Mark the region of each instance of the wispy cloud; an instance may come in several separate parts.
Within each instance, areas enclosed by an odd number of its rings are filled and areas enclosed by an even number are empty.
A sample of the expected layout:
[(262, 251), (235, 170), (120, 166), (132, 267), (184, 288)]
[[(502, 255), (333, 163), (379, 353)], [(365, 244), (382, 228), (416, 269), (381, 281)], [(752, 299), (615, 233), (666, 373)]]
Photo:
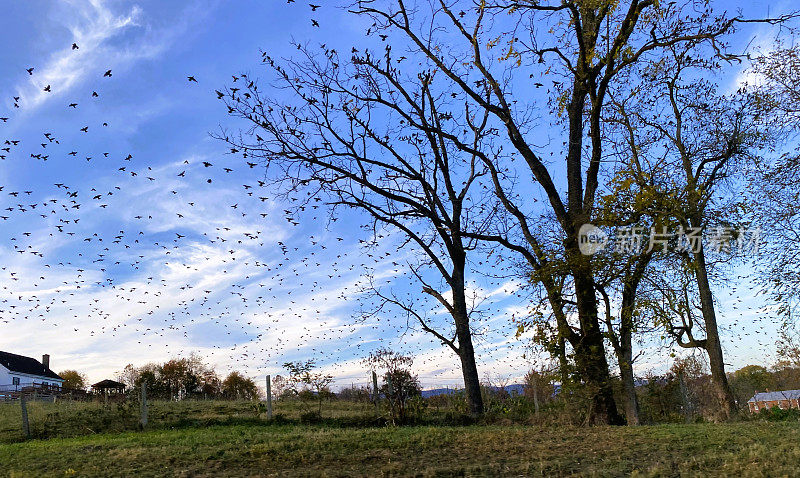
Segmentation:
[[(109, 46), (107, 42), (127, 30), (138, 25), (142, 11), (140, 7), (134, 6), (122, 13), (113, 12), (102, 0), (78, 1), (71, 0), (64, 2), (69, 8), (63, 10), (70, 13), (70, 17), (63, 19), (72, 35), (72, 42), (65, 44), (65, 47), (52, 53), (44, 65), (40, 67), (35, 67), (34, 74), (25, 82), (18, 86), (17, 90), (25, 109), (32, 109), (41, 105), (49, 98), (62, 95), (70, 90), (90, 73), (99, 68), (101, 60), (118, 65), (132, 59), (132, 55), (119, 56), (117, 48)], [(51, 85), (51, 94), (42, 90), (46, 85)], [(71, 46), (73, 42), (79, 46), (79, 50), (73, 50)]]
[[(24, 110), (31, 111), (44, 104), (50, 99), (64, 95), (92, 75), (99, 77), (108, 69), (116, 70), (114, 74), (123, 72), (139, 61), (158, 57), (186, 33), (194, 23), (199, 21), (214, 7), (203, 2), (193, 2), (188, 5), (177, 20), (166, 27), (152, 28), (142, 8), (137, 5), (114, 8), (114, 3), (101, 0), (61, 0), (59, 19), (71, 33), (71, 39), (64, 42), (64, 47), (51, 53), (43, 65), (36, 66), (32, 75), (16, 87), (17, 94), (21, 99)], [(48, 84), (52, 88), (50, 93), (43, 90)], [(72, 43), (79, 45), (77, 50), (72, 49)]]

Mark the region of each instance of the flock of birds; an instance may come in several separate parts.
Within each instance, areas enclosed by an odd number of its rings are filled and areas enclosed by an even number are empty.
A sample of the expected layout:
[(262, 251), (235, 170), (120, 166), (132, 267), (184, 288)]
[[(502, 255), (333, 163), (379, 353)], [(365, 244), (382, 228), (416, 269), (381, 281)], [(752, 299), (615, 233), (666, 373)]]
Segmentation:
[[(359, 319), (357, 300), (365, 287), (364, 274), (381, 275), (386, 285), (404, 275), (402, 255), (390, 233), (373, 236), (366, 227), (360, 233), (339, 225), (320, 198), (274, 198), (261, 164), (233, 149), (215, 158), (189, 159), (166, 165), (132, 150), (91, 152), (92, 135), (114, 130), (111, 120), (79, 122), (83, 101), (103, 102), (103, 83), (119, 79), (111, 68), (95, 72), (100, 85), (63, 102), (75, 114), (74, 132), (46, 129), (38, 142), (5, 136), (1, 128), (0, 166), (36, 164), (56, 177), (49, 188), (0, 185), (2, 237), (1, 247), (8, 251), (0, 270), (0, 327), (26, 338), (30, 334), (62, 340), (65, 352), (106, 348), (116, 344), (143, 354), (132, 361), (144, 362), (199, 351), (211, 361), (229, 369), (252, 371), (274, 370), (288, 359), (315, 358), (318, 363), (357, 362), (385, 340), (395, 348), (412, 351), (431, 342), (427, 336), (411, 338), (404, 316)], [(16, 110), (25, 109), (25, 99), (14, 95), (10, 112), (0, 117), (3, 125), (14, 125)], [(38, 87), (55, 102), (74, 91), (61, 92), (59, 84), (43, 84)], [(453, 368), (436, 367), (441, 376), (458, 376), (457, 360), (444, 353)], [(60, 178), (65, 166), (86, 171), (71, 180)], [(38, 82), (36, 65), (23, 68), (32, 83)], [(197, 75), (185, 75), (186, 88), (200, 86)], [(100, 163), (113, 175), (92, 174)], [(218, 197), (232, 198), (227, 205), (216, 201)], [(68, 140), (74, 133), (81, 139), (78, 143)], [(74, 42), (69, 50), (78, 51), (82, 46)], [(313, 13), (322, 6), (310, 4)], [(232, 76), (234, 84), (244, 76)]]
[[(0, 183), (0, 247), (4, 256), (0, 269), (0, 328), (13, 332), (5, 336), (58, 338), (66, 353), (88, 353), (94, 348), (121, 348), (142, 354), (129, 360), (143, 362), (200, 351), (208, 360), (228, 369), (276, 373), (283, 361), (310, 358), (332, 366), (339, 360), (343, 371), (383, 344), (410, 353), (419, 353), (415, 368), (434, 370), (422, 378), (429, 383), (458, 382), (458, 360), (423, 333), (407, 334), (409, 322), (402, 314), (375, 315), (358, 321), (357, 302), (365, 287), (364, 274), (380, 277), (380, 286), (400, 285), (400, 294), (419, 295), (419, 288), (403, 265), (410, 252), (396, 247), (403, 242), (389, 233), (374, 235), (369, 227), (354, 232), (354, 215), (338, 224), (321, 198), (275, 197), (262, 166), (242, 151), (231, 150), (217, 156), (165, 164), (154, 158), (143, 158), (134, 150), (92, 152), (63, 138), (80, 135), (82, 144), (92, 144), (91, 135), (115, 128), (109, 120), (87, 125), (78, 121), (83, 101), (103, 101), (102, 88), (81, 92), (63, 105), (77, 114), (72, 133), (46, 127), (38, 141), (9, 137), (1, 129), (14, 124), (16, 111), (25, 108), (25, 98), (13, 96), (9, 112), (0, 116), (0, 170), (12, 163), (52, 167), (54, 178), (68, 168), (83, 168), (84, 174), (68, 179), (54, 179), (46, 189)], [(477, 338), (484, 357), (498, 357), (493, 366), (505, 371), (520, 354), (507, 351), (526, 344), (507, 343), (514, 330), (505, 305), (484, 304), (484, 315), (475, 326), (484, 333)], [(72, 91), (61, 92), (59, 84), (43, 84), (40, 90), (56, 99)], [(517, 288), (500, 280), (489, 280), (484, 287), (510, 287), (505, 296), (513, 297)], [(101, 82), (117, 81), (111, 68), (94, 73)], [(196, 88), (202, 84), (194, 74), (186, 74), (185, 87)], [(94, 165), (101, 161), (114, 174), (94, 175)], [(30, 81), (37, 82), (37, 67), (28, 65), (23, 68)], [(447, 319), (433, 312), (431, 319), (446, 328)], [(224, 94), (211, 88), (210, 101)], [(237, 75), (231, 82), (248, 81), (244, 75)], [(68, 50), (78, 51), (82, 47), (74, 42)], [(525, 365), (513, 364), (523, 375)], [(309, 4), (313, 13), (322, 6)]]

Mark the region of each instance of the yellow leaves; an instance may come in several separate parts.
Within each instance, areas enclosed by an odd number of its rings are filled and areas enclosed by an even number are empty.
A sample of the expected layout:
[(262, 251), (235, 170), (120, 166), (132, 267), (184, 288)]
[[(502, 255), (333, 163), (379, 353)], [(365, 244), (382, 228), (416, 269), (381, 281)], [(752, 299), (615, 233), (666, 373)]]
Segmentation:
[(558, 100), (558, 116), (561, 117), (566, 109), (569, 102), (569, 97), (570, 91), (566, 90), (559, 95)]
[(617, 189), (626, 190), (628, 190), (634, 183), (634, 182), (633, 178), (629, 177), (620, 180), (617, 176), (617, 178), (615, 178), (615, 185)]
[(498, 36), (498, 37), (494, 39), (489, 41), (487, 44), (487, 50), (490, 50), (496, 46), (499, 42), (501, 38), (501, 36)]
[(634, 55), (634, 51), (632, 47), (628, 45), (621, 51), (620, 55), (623, 60), (626, 60), (630, 58)]
[(605, 7), (608, 7), (608, 16), (614, 13), (619, 5), (619, 0), (576, 0), (574, 3), (578, 6), (582, 13), (582, 14), (586, 14), (586, 12), (591, 11), (598, 12)]
[(647, 172), (641, 172), (633, 169), (618, 171), (608, 183), (609, 188), (607, 194), (600, 197), (598, 205), (600, 209), (599, 217), (606, 221), (613, 222), (618, 214), (627, 214), (634, 211), (644, 212), (652, 209), (655, 204), (661, 204), (671, 199), (662, 192), (652, 187), (649, 187), (651, 174)]
[[(499, 59), (499, 61), (505, 61), (511, 58), (515, 58), (517, 66), (521, 66), (522, 60), (522, 56), (519, 52), (515, 50), (514, 45), (519, 39), (513, 36), (511, 39), (507, 41), (508, 47), (507, 51)], [(487, 50), (490, 50), (498, 45), (502, 37), (502, 34), (496, 38), (492, 40), (487, 43)]]
[(599, 9), (604, 6), (608, 5), (612, 5), (616, 2), (611, 2), (607, 0), (578, 0), (575, 2), (581, 9), (590, 10), (595, 10)]
[(512, 57), (518, 58), (518, 62), (521, 61), (521, 55), (517, 52), (514, 49), (514, 42), (513, 40), (508, 43), (510, 44), (509, 45), (508, 50), (506, 54), (500, 58), (500, 61), (504, 61), (507, 60)]

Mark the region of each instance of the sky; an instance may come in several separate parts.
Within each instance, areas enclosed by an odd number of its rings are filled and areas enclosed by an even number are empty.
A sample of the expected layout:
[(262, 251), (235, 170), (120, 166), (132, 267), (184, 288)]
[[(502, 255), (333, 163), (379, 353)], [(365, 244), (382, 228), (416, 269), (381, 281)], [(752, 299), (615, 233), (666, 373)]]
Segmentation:
[[(410, 286), (395, 264), (405, 252), (394, 252), (399, 240), (390, 230), (371, 248), (359, 214), (342, 212), (333, 223), (322, 209), (311, 209), (287, 221), (283, 199), (258, 184), (265, 174), (232, 154), (212, 133), (238, 128), (215, 93), (243, 72), (255, 77), (266, 73), (260, 62), (262, 50), (276, 57), (292, 57), (292, 41), (348, 45), (361, 43), (366, 25), (325, 1), (315, 12), (303, 1), (188, 1), (14, 0), (5, 2), (0, 31), (0, 117), (0, 141), (13, 140), (0, 165), (0, 350), (36, 357), (49, 353), (53, 370), (76, 369), (87, 374), (91, 382), (114, 377), (127, 364), (142, 365), (196, 352), (223, 374), (235, 369), (259, 381), (267, 374), (285, 373), (283, 362), (312, 358), (341, 385), (368, 383), (368, 370), (361, 360), (377, 347), (388, 347), (415, 356), (414, 369), (425, 387), (458, 386), (461, 381), (457, 357), (408, 323), (404, 316), (389, 312), (359, 319), (365, 267), (386, 287), (408, 292)], [(469, 289), (480, 299), (482, 314), (476, 322), (480, 377), (497, 381), (519, 381), (538, 355), (529, 351), (529, 336), (515, 337), (513, 318), (523, 316), (530, 307), (520, 295), (520, 281), (476, 276)], [(731, 367), (774, 361), (775, 324), (744, 269), (729, 288), (717, 288), (726, 357)], [(646, 343), (637, 362), (637, 375), (662, 372), (671, 364), (670, 348), (660, 343)], [(748, 1), (746, 8), (763, 15), (768, 4)], [(435, 323), (443, 323), (442, 311), (432, 306), (427, 312)], [(747, 37), (760, 42), (762, 33), (754, 31)]]

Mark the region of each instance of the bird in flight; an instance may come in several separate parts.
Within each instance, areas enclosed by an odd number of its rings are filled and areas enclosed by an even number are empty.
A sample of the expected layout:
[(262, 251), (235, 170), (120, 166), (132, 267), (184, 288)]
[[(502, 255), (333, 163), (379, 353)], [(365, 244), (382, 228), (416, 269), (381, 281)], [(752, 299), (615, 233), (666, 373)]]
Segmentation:
[(103, 77), (111, 77), (112, 75), (112, 70), (108, 69), (104, 74)]
[(80, 48), (79, 47), (76, 43), (73, 43), (71, 47), (72, 50), (76, 50)]

